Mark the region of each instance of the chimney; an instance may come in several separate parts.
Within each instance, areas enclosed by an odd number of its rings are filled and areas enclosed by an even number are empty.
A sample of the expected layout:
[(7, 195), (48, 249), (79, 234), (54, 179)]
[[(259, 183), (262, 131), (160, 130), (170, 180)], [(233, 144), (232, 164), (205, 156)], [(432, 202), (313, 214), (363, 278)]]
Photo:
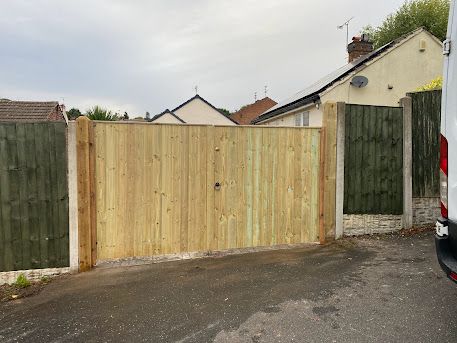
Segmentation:
[(373, 51), (373, 44), (369, 41), (369, 37), (365, 34), (363, 34), (359, 37), (356, 37), (358, 36), (352, 38), (352, 42), (348, 45), (347, 50), (349, 55), (348, 58), (349, 62), (351, 62)]

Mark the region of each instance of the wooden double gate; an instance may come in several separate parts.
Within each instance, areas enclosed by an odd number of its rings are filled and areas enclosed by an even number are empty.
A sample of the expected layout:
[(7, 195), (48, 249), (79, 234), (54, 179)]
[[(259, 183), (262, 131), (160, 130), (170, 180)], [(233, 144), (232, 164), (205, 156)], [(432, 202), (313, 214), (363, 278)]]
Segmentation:
[[(324, 137), (322, 128), (223, 127), (186, 125), (157, 125), (134, 123), (91, 122), (82, 118), (78, 123), (78, 168), (80, 207), (80, 246), (92, 245), (91, 256), (82, 254), (81, 260), (102, 260), (223, 250), (225, 249), (312, 242), (319, 241), (324, 208), (322, 196), (323, 183), (324, 147), (321, 142)], [(88, 190), (82, 180), (93, 179), (93, 188)], [(87, 236), (86, 226), (91, 226), (91, 238)], [(90, 193), (90, 206), (84, 200)], [(85, 214), (91, 217), (91, 223), (86, 220)]]
[(0, 271), (6, 271), (55, 267), (67, 267), (69, 263), (69, 241), (66, 130), (66, 123), (48, 123), (0, 123)]

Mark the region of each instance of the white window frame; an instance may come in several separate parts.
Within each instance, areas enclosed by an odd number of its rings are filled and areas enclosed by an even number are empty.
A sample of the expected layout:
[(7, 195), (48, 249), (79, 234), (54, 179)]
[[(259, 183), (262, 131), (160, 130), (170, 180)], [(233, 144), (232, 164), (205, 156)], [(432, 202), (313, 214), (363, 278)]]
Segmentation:
[(308, 127), (309, 125), (309, 119), (310, 111), (304, 111), (295, 114), (295, 126), (300, 127)]

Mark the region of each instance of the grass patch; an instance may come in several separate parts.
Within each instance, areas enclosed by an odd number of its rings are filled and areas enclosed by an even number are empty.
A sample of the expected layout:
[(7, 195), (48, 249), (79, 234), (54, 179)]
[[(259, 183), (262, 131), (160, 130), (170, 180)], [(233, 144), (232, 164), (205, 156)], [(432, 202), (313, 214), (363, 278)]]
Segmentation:
[(30, 286), (31, 284), (31, 283), (24, 274), (20, 274), (17, 278), (14, 284), (13, 285), (19, 288), (26, 288)]

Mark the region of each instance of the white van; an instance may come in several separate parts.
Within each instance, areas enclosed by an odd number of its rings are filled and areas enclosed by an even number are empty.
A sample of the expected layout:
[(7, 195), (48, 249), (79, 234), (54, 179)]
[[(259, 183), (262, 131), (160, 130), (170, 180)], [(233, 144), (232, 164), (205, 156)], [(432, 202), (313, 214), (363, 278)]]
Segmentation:
[(438, 220), (436, 226), (436, 234), (435, 238), (437, 255), (440, 264), (448, 277), (457, 283), (457, 7), (454, 0), (451, 3), (446, 41), (443, 44), (444, 61), (443, 84), (442, 102), (440, 152), (440, 181), (441, 203), (441, 216)]

